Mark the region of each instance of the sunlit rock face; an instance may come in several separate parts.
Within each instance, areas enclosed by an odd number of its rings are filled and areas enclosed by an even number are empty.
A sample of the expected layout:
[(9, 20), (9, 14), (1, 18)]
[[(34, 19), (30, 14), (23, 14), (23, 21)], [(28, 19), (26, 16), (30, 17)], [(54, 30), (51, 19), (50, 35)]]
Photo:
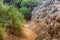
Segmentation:
[(35, 8), (34, 9), (32, 12), (32, 20), (34, 20), (38, 18), (38, 19), (43, 18), (48, 14), (52, 14), (56, 12), (58, 10), (54, 4), (55, 0), (45, 0), (47, 1), (42, 1), (44, 2), (40, 5), (39, 5)]
[[(59, 36), (60, 32), (60, 24), (59, 26), (60, 22), (60, 9), (59, 11), (60, 7), (59, 4), (60, 6), (60, 1), (56, 0), (47, 0), (43, 1), (44, 2), (40, 5), (39, 5), (35, 8), (34, 9), (32, 12), (32, 19), (31, 17), (32, 21), (33, 22), (35, 22), (33, 23), (37, 25), (36, 28), (37, 30), (38, 28), (37, 32), (42, 35), (40, 35), (40, 38), (43, 34), (47, 35), (44, 37), (47, 38), (46, 40), (54, 40), (52, 39), (57, 38), (57, 40), (59, 39), (60, 40), (59, 37), (60, 39), (60, 34)], [(48, 35), (45, 34), (46, 32), (47, 34)], [(39, 23), (39, 27), (38, 25)], [(45, 24), (46, 24), (46, 25), (45, 26)], [(44, 28), (45, 28), (45, 29), (44, 30)], [(42, 34), (42, 32), (43, 32), (43, 33)], [(48, 38), (48, 37), (49, 37), (50, 38)]]

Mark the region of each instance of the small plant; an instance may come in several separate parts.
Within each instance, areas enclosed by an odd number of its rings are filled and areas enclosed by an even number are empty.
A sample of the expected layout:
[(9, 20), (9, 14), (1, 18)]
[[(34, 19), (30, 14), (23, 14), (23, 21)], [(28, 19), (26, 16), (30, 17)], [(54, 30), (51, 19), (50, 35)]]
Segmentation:
[(1, 5), (0, 8), (1, 9), (0, 12), (0, 24), (1, 22), (4, 26), (5, 27), (8, 29), (10, 33), (15, 35), (20, 36), (23, 34), (22, 29), (24, 21), (24, 17), (23, 16), (18, 10), (18, 9), (11, 5), (9, 6), (7, 3), (6, 5), (0, 4)]

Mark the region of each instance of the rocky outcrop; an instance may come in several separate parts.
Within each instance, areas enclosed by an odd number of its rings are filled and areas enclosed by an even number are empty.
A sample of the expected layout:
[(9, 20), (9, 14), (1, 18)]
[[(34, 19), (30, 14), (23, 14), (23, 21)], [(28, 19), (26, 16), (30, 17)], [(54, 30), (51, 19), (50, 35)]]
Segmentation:
[(32, 12), (32, 20), (34, 20), (38, 18), (41, 19), (39, 18), (44, 18), (46, 15), (55, 13), (57, 10), (56, 6), (54, 4), (55, 0), (45, 0), (47, 1), (43, 1), (42, 5), (38, 5)]
[[(42, 5), (39, 5), (32, 11), (32, 22), (34, 22), (37, 26), (36, 26), (36, 29), (38, 29), (37, 31), (39, 34), (41, 34), (40, 36), (41, 36), (46, 33), (47, 35), (45, 36), (46, 38), (45, 40), (53, 40), (54, 38), (57, 38), (57, 40), (59, 39), (60, 40), (59, 38), (60, 38), (60, 35), (59, 35), (60, 34), (60, 25), (59, 24), (60, 24), (60, 16), (59, 15), (60, 15), (60, 12), (59, 12), (60, 11), (58, 7), (56, 4), (59, 4), (57, 0), (47, 0), (42, 3)], [(39, 26), (38, 26), (39, 23)], [(42, 31), (42, 30), (44, 30)], [(42, 32), (44, 32), (42, 33)], [(48, 37), (50, 37), (48, 38)], [(59, 6), (60, 7), (60, 6)], [(46, 24), (46, 25), (45, 24)], [(38, 28), (39, 28), (39, 29)], [(45, 28), (45, 29), (44, 29)], [(40, 31), (41, 31), (41, 32)]]

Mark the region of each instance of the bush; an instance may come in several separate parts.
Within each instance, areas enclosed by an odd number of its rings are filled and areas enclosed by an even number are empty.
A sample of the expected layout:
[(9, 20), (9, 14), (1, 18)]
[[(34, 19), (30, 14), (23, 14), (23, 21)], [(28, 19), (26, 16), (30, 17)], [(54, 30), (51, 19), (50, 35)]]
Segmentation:
[(31, 12), (32, 12), (34, 7), (36, 7), (39, 1), (40, 0), (22, 0), (21, 4), (19, 5), (21, 6), (20, 11), (21, 12), (23, 13), (26, 20), (30, 20), (31, 18)]
[(16, 8), (12, 7), (10, 7), (10, 10), (9, 10), (11, 14), (10, 14), (12, 18), (12, 23), (14, 27), (12, 31), (13, 31), (13, 33), (17, 35), (21, 35), (22, 34), (22, 30), (23, 22), (24, 21), (23, 16)]
[(20, 7), (20, 12), (22, 12), (25, 16), (25, 13), (27, 13), (31, 11), (31, 8), (23, 7), (21, 9)]
[(2, 24), (0, 22), (0, 40), (3, 40), (3, 35), (2, 28)]
[(0, 31), (0, 40), (3, 40), (3, 34), (1, 28)]
[[(9, 6), (10, 5), (6, 5), (0, 4), (1, 5), (0, 8), (1, 9), (0, 12), (1, 16), (0, 14), (0, 23), (1, 23), (5, 26), (6, 26), (7, 29), (8, 27), (9, 32), (14, 34), (18, 36), (22, 35), (22, 30), (24, 19), (23, 15), (18, 11), (18, 9), (11, 5)], [(3, 5), (3, 6), (2, 7), (2, 5)]]
[(23, 7), (21, 9), (20, 7), (20, 12), (23, 13), (25, 19), (29, 19), (31, 16), (31, 8)]

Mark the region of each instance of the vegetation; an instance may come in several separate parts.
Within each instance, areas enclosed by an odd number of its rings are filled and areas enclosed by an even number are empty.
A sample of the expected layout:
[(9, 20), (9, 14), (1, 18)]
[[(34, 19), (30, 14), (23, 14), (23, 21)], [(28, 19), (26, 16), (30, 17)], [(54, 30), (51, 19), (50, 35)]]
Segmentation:
[[(25, 19), (26, 17), (26, 19), (30, 18), (31, 14), (30, 11), (31, 13), (31, 8), (23, 7), (21, 9), (20, 7), (20, 12), (23, 13)], [(27, 18), (27, 16), (28, 16), (28, 17)]]
[(3, 35), (2, 28), (2, 24), (0, 22), (0, 40), (3, 40)]
[[(39, 1), (40, 0), (22, 0), (21, 4), (20, 7), (21, 5), (20, 12), (22, 12), (24, 15), (25, 19), (31, 19), (31, 12), (36, 5), (37, 7), (37, 5)], [(27, 18), (27, 16), (28, 16), (28, 17)]]
[[(6, 0), (4, 1), (4, 3), (10, 4), (9, 5), (14, 5), (16, 8), (18, 8), (22, 14), (23, 13), (25, 19), (31, 19), (31, 11), (33, 10), (33, 8), (37, 6), (38, 3), (39, 3), (39, 0), (8, 0), (8, 1)], [(26, 11), (25, 13), (24, 11)], [(28, 15), (28, 17), (26, 17)], [(25, 9), (23, 10), (23, 9)], [(8, 2), (9, 1), (9, 2)]]
[(3, 40), (3, 33), (0, 27), (0, 40)]
[(8, 28), (9, 32), (15, 35), (20, 36), (22, 35), (22, 31), (23, 23), (24, 19), (22, 14), (18, 11), (18, 9), (11, 5), (12, 6), (6, 5), (2, 5), (4, 4), (0, 3), (0, 24), (1, 22), (4, 27)]
[[(1, 15), (0, 16), (0, 40), (3, 40), (3, 36), (2, 27), (1, 19)], [(1, 2), (0, 5), (0, 15), (1, 13), (2, 7)]]

